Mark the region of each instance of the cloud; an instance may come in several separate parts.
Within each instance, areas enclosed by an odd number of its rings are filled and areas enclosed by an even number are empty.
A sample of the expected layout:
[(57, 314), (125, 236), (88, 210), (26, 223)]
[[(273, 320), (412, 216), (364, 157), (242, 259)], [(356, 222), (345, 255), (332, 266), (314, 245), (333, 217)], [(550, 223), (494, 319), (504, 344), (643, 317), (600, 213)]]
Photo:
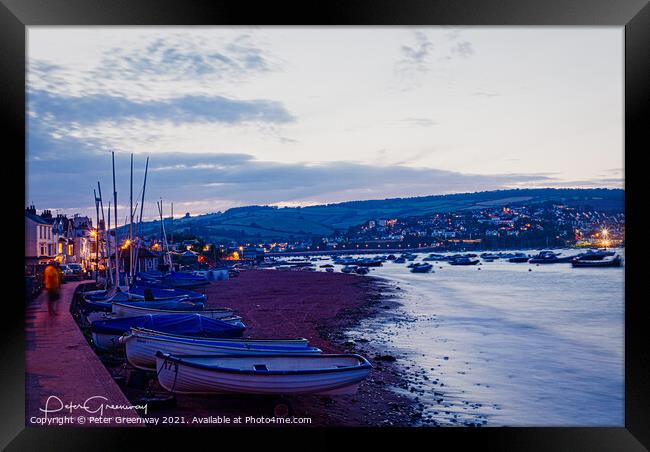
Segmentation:
[[(395, 64), (395, 72), (401, 83), (401, 91), (421, 86), (428, 75), (443, 79), (448, 77), (443, 76), (447, 63), (456, 58), (466, 59), (475, 54), (472, 42), (462, 38), (462, 29), (453, 29), (446, 33), (446, 39), (435, 45), (424, 31), (417, 31), (413, 33), (414, 42), (400, 45), (400, 58)], [(433, 65), (434, 60), (437, 64)]]
[[(399, 165), (385, 166), (344, 161), (317, 164), (309, 163), (284, 163), (261, 161), (247, 154), (179, 153), (155, 153), (150, 158), (145, 217), (153, 217), (156, 213), (151, 204), (153, 199), (163, 198), (192, 213), (205, 213), (241, 205), (297, 203), (307, 204), (338, 202), (352, 200), (424, 195), (503, 188), (519, 184), (538, 183), (549, 180), (548, 176), (536, 174), (476, 175), (429, 168), (415, 168)], [(34, 127), (30, 133), (28, 160), (28, 175), (29, 199), (34, 201), (39, 208), (61, 208), (71, 212), (78, 211), (90, 214), (94, 211), (91, 194), (97, 180), (103, 181), (106, 201), (111, 191), (111, 164), (110, 153), (99, 146), (65, 137), (56, 141), (41, 135), (47, 131)], [(128, 192), (129, 156), (125, 153), (116, 153), (119, 204), (123, 205)], [(145, 157), (138, 154), (135, 158), (135, 184), (138, 192), (142, 181)], [(121, 207), (120, 218), (127, 214)], [(56, 200), (57, 206), (51, 206), (52, 200)]]
[(175, 34), (147, 41), (142, 45), (132, 49), (115, 48), (105, 53), (99, 66), (93, 71), (93, 75), (106, 79), (144, 80), (149, 81), (153, 79), (178, 80), (188, 77), (196, 79), (204, 78), (236, 80), (240, 81), (256, 74), (268, 72), (277, 69), (278, 64), (271, 56), (266, 54), (254, 41), (250, 34), (242, 34), (225, 41), (224, 37), (208, 40), (204, 37), (187, 34)]
[(451, 48), (451, 53), (456, 56), (463, 58), (467, 58), (475, 53), (472, 44), (468, 41), (461, 41), (454, 44)]
[(429, 127), (438, 124), (437, 122), (429, 118), (413, 117), (409, 117), (411, 118), (406, 118), (401, 121), (413, 127)]
[(274, 123), (286, 123), (295, 120), (280, 102), (265, 100), (238, 100), (217, 96), (193, 96), (189, 95), (162, 100), (145, 101), (135, 101), (122, 97), (98, 94), (79, 97), (62, 96), (38, 90), (28, 93), (29, 110), (42, 118), (60, 123), (75, 123), (85, 125), (105, 121), (122, 122), (134, 119), (139, 119), (156, 121), (167, 120), (177, 123), (192, 122), (216, 122), (232, 124), (252, 121)]
[(497, 97), (501, 95), (500, 93), (492, 91), (477, 91), (470, 94), (473, 96), (490, 98), (493, 97)]
[(268, 73), (281, 71), (286, 63), (272, 54), (264, 43), (259, 43), (255, 31), (228, 30), (192, 32), (165, 32), (140, 30), (127, 33), (128, 41), (117, 37), (111, 41), (122, 43), (110, 47), (99, 44), (84, 62), (65, 63), (43, 55), (38, 58), (30, 57), (28, 63), (28, 85), (30, 90), (39, 90), (71, 96), (84, 96), (102, 94), (128, 98), (134, 100), (158, 100), (185, 95), (220, 95)]
[(401, 57), (395, 66), (395, 72), (404, 79), (418, 82), (420, 77), (429, 70), (429, 61), (433, 47), (432, 43), (424, 32), (416, 31), (414, 34), (414, 43), (404, 44), (400, 47), (400, 53)]

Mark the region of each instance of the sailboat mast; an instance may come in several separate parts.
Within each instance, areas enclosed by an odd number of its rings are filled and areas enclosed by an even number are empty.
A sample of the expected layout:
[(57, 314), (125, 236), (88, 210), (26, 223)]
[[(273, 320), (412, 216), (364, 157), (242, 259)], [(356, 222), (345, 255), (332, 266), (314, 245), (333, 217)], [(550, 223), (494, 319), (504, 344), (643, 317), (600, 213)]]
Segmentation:
[(119, 286), (119, 259), (118, 252), (119, 248), (118, 231), (118, 226), (117, 203), (117, 195), (115, 177), (115, 171), (114, 152), (112, 152), (112, 171), (113, 189), (114, 205), (113, 203), (114, 211), (114, 220), (115, 226), (114, 231), (116, 248), (115, 251), (115, 282), (116, 286)]
[[(101, 215), (102, 226), (101, 230), (104, 235), (104, 239), (108, 244), (108, 239), (106, 233), (106, 226), (104, 212), (103, 202), (100, 183), (98, 180), (98, 190)], [(105, 258), (106, 254), (104, 248), (103, 242), (101, 240), (101, 236), (98, 236), (99, 243), (102, 243), (101, 253), (103, 260), (105, 264), (105, 268), (106, 284), (110, 278), (110, 265)], [(99, 233), (99, 224), (98, 226), (98, 235)]]
[[(108, 266), (107, 269), (107, 273), (109, 276), (109, 280), (112, 285), (113, 281), (111, 262), (111, 257), (110, 236), (111, 214), (111, 201), (109, 200), (108, 206), (108, 210), (107, 221), (108, 227), (106, 236), (106, 240), (107, 256), (108, 256), (107, 261)], [(117, 256), (117, 251), (116, 254)]]
[[(144, 180), (143, 184), (142, 195), (140, 205), (140, 214), (138, 219), (138, 223), (137, 234), (139, 234), (142, 221), (144, 201), (146, 187), (148, 168), (149, 157), (147, 157), (145, 168)], [(138, 258), (139, 256), (139, 246), (135, 252), (135, 259), (139, 262)]]
[(99, 262), (99, 242), (100, 238), (99, 229), (99, 201), (97, 195), (96, 189), (93, 189), (95, 205), (96, 207), (96, 217), (95, 240), (95, 246), (96, 250), (95, 257), (96, 257), (95, 264), (95, 283), (98, 284)]
[(129, 238), (130, 242), (129, 251), (129, 283), (133, 275), (133, 237), (133, 155), (131, 152), (130, 169), (130, 209), (129, 216), (130, 214), (129, 229)]

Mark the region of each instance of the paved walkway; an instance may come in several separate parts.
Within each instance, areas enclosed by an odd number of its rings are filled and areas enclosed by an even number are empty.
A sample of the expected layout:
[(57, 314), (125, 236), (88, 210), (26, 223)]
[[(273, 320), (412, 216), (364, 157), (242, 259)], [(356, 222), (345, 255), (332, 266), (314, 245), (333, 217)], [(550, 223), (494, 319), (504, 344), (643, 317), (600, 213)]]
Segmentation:
[[(118, 409), (132, 406), (89, 345), (69, 311), (75, 288), (82, 282), (69, 282), (62, 285), (60, 299), (57, 303), (56, 309), (57, 315), (51, 315), (48, 311), (47, 292), (43, 292), (27, 307), (26, 320), (26, 425), (34, 425), (32, 417), (45, 417), (44, 408), (56, 410), (70, 403), (78, 406), (73, 408), (70, 414), (70, 407), (46, 414), (48, 418), (68, 416), (72, 420), (71, 425), (76, 426), (82, 424), (88, 427), (126, 425), (143, 425), (138, 423), (119, 423), (114, 418), (118, 417), (137, 422), (140, 416), (133, 409)], [(98, 417), (103, 403), (103, 419), (111, 418), (108, 423), (102, 424), (91, 422), (90, 417)], [(84, 421), (79, 421), (80, 416), (84, 417)], [(87, 411), (96, 411), (95, 415)]]

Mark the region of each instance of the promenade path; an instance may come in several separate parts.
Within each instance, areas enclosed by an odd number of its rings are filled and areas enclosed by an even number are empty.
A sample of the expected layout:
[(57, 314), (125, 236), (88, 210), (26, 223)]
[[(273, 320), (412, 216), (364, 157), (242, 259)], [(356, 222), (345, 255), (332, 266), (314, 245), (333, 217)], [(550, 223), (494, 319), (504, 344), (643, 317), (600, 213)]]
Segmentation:
[[(64, 283), (61, 287), (61, 296), (56, 306), (56, 315), (49, 314), (47, 294), (44, 290), (26, 309), (26, 373), (25, 377), (26, 393), (26, 426), (35, 425), (33, 417), (43, 418), (46, 414), (40, 410), (46, 407), (51, 410), (62, 409), (57, 412), (47, 413), (48, 418), (68, 416), (73, 422), (65, 421), (67, 426), (141, 426), (140, 417), (135, 410), (120, 408), (132, 406), (86, 340), (70, 312), (70, 307), (76, 287), (84, 281)], [(103, 406), (103, 420), (100, 424), (92, 421), (90, 417), (98, 417)], [(61, 406), (69, 404), (79, 405), (71, 410)], [(122, 422), (116, 421), (115, 417), (123, 418)], [(86, 418), (79, 422), (79, 416)], [(87, 411), (97, 411), (94, 414)]]

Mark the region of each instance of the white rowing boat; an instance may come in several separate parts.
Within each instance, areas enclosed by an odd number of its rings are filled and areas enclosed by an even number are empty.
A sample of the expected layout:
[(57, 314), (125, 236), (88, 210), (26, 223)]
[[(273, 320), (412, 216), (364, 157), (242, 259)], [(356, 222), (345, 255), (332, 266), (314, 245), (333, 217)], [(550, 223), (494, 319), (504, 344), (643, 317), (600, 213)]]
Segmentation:
[(167, 390), (174, 393), (193, 394), (245, 393), (258, 394), (349, 394), (357, 392), (358, 384), (368, 376), (372, 366), (366, 359), (359, 355), (347, 354), (338, 355), (324, 354), (274, 354), (252, 355), (214, 355), (204, 356), (172, 355), (157, 351), (156, 356), (156, 367), (159, 383)]
[(235, 354), (259, 354), (280, 353), (284, 354), (307, 353), (321, 353), (320, 349), (313, 347), (309, 347), (306, 341), (243, 339), (200, 338), (165, 334), (133, 328), (130, 334), (120, 338), (120, 342), (124, 344), (127, 361), (134, 367), (144, 370), (156, 370), (155, 355), (157, 351), (177, 355), (196, 355)]
[(229, 308), (218, 308), (198, 310), (171, 310), (151, 308), (140, 306), (134, 306), (129, 304), (116, 302), (112, 304), (112, 313), (114, 317), (130, 317), (151, 314), (167, 314), (171, 313), (180, 314), (197, 314), (214, 319), (221, 319), (233, 316), (233, 311)]

